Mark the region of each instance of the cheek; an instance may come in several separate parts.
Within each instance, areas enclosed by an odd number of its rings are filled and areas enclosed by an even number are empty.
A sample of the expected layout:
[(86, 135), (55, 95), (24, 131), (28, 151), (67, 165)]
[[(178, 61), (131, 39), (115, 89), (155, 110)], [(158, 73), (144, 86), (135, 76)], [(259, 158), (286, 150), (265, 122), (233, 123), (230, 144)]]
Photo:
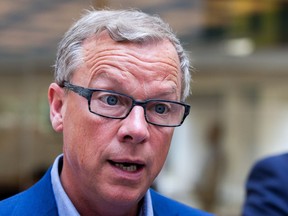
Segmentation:
[(168, 128), (168, 130), (162, 131), (157, 131), (159, 135), (159, 136), (154, 135), (154, 146), (153, 144), (152, 149), (154, 156), (154, 164), (153, 162), (154, 169), (158, 169), (157, 170), (156, 172), (160, 172), (160, 171), (163, 166), (170, 148), (172, 136), (173, 134), (173, 129)]
[(89, 119), (82, 118), (78, 121), (74, 118), (75, 122), (71, 122), (71, 118), (67, 123), (66, 128), (64, 125), (64, 133), (66, 139), (64, 143), (68, 143), (78, 149), (77, 150), (79, 155), (84, 154), (88, 154), (85, 156), (93, 155), (97, 152), (101, 151), (106, 146), (105, 144), (109, 143), (113, 137), (113, 128), (110, 126), (102, 120), (94, 121), (93, 116)]
[(107, 120), (90, 113), (87, 108), (87, 104), (72, 104), (67, 107), (66, 114), (63, 122), (64, 148), (63, 150), (66, 156), (70, 158), (71, 163), (77, 163), (77, 166), (83, 166), (84, 163), (86, 167), (87, 166), (94, 166), (91, 164), (100, 161), (100, 157), (107, 147), (106, 143), (108, 143), (112, 140), (108, 140), (113, 138), (113, 127), (106, 122)]
[[(110, 125), (110, 129), (106, 127), (106, 123), (101, 121), (95, 122), (85, 121), (85, 124), (80, 124), (74, 128), (69, 131), (66, 135), (66, 139), (63, 151), (69, 164), (70, 169), (72, 170), (75, 175), (79, 175), (79, 178), (84, 180), (88, 185), (93, 183), (96, 179), (100, 179), (103, 174), (103, 167), (106, 161), (107, 152), (109, 152), (109, 148), (111, 148), (111, 138), (113, 137)], [(70, 134), (69, 138), (67, 134)]]

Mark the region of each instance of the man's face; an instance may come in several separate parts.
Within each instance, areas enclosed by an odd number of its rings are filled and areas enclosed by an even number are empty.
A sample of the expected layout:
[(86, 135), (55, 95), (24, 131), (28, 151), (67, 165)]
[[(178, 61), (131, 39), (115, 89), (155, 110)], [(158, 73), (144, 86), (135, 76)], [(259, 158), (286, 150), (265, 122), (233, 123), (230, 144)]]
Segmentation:
[[(60, 109), (61, 117), (60, 127), (54, 127), (58, 132), (63, 130), (64, 142), (64, 164), (61, 176), (61, 180), (68, 195), (72, 197), (78, 196), (78, 199), (124, 204), (135, 204), (141, 199), (160, 171), (168, 153), (174, 128), (154, 126), (146, 122), (143, 108), (136, 105), (126, 119), (111, 119), (98, 116), (89, 112), (87, 100), (70, 90), (67, 95), (63, 94), (63, 102)], [(138, 100), (155, 99), (180, 100), (181, 80), (179, 61), (176, 51), (172, 44), (167, 40), (156, 43), (140, 45), (129, 43), (116, 43), (107, 35), (104, 31), (100, 36), (88, 39), (84, 43), (84, 63), (74, 74), (70, 83), (85, 87), (111, 90), (129, 95)]]

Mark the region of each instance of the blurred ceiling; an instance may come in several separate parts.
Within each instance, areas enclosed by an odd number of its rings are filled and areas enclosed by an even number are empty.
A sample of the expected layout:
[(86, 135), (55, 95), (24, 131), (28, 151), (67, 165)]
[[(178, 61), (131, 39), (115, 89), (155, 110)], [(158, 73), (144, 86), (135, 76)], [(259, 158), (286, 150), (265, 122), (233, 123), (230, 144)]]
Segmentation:
[[(200, 68), (204, 69), (204, 73), (209, 71), (215, 74), (215, 67), (218, 72), (223, 71), (244, 71), (243, 68), (253, 65), (256, 67), (255, 71), (277, 71), (288, 74), (287, 47), (278, 49), (260, 51), (252, 52), (248, 55), (237, 57), (230, 56), (226, 52), (227, 43), (223, 40), (213, 44), (206, 41), (202, 42), (196, 39), (204, 28), (212, 23), (218, 23), (220, 18), (225, 24), (229, 19), (225, 14), (228, 11), (223, 6), (221, 10), (213, 8), (216, 18), (207, 12), (211, 19), (205, 17), (205, 1), (201, 0), (155, 0), (151, 1), (145, 0), (51, 0), (0, 0), (0, 63), (2, 68), (9, 65), (9, 68), (14, 67), (13, 71), (17, 71), (17, 67), (22, 64), (28, 62), (45, 62), (45, 64), (53, 64), (56, 53), (57, 45), (63, 35), (75, 20), (79, 18), (85, 9), (93, 8), (106, 8), (119, 9), (136, 8), (151, 14), (159, 14), (164, 20), (168, 22), (180, 38), (184, 46), (191, 46), (187, 49), (192, 52), (193, 57)], [(0, 70), (0, 73), (4, 73), (8, 70)], [(216, 4), (216, 1), (212, 0), (211, 2)], [(227, 56), (230, 57), (227, 61)]]
[[(152, 2), (141, 0), (142, 1), (126, 0), (122, 1), (116, 0), (105, 1), (69, 0), (1, 0), (0, 5), (0, 55), (1, 59), (36, 57), (50, 57), (55, 55), (57, 45), (65, 31), (67, 30), (74, 20), (80, 17), (84, 10), (92, 7), (97, 8), (107, 6), (114, 9), (125, 8), (139, 8), (144, 11), (150, 13), (155, 13), (160, 14), (162, 18), (167, 20), (176, 32), (187, 35), (192, 28), (199, 25), (200, 16), (196, 9), (192, 14), (193, 9), (197, 7), (197, 1), (185, 0), (156, 0)], [(189, 20), (189, 22), (183, 22), (183, 20)]]

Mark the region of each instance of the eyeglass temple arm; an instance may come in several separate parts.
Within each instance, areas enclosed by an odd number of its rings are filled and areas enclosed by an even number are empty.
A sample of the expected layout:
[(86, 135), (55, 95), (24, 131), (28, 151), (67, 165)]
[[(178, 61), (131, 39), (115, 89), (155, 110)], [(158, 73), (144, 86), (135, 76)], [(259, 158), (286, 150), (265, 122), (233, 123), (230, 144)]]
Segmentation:
[(83, 88), (85, 87), (76, 86), (66, 81), (63, 81), (62, 86), (63, 87), (65, 87), (70, 90), (89, 100), (90, 100), (92, 93), (93, 92), (89, 89)]

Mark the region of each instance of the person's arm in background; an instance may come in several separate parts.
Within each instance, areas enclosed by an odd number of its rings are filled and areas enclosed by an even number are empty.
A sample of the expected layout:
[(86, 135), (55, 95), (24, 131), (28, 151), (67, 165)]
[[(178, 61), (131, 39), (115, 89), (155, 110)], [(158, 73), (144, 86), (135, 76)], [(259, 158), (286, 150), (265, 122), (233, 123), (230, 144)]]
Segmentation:
[(243, 208), (243, 216), (281, 216), (288, 215), (288, 153), (283, 155), (275, 156), (271, 157), (261, 160), (255, 164), (250, 173), (247, 180), (246, 187), (246, 197)]

